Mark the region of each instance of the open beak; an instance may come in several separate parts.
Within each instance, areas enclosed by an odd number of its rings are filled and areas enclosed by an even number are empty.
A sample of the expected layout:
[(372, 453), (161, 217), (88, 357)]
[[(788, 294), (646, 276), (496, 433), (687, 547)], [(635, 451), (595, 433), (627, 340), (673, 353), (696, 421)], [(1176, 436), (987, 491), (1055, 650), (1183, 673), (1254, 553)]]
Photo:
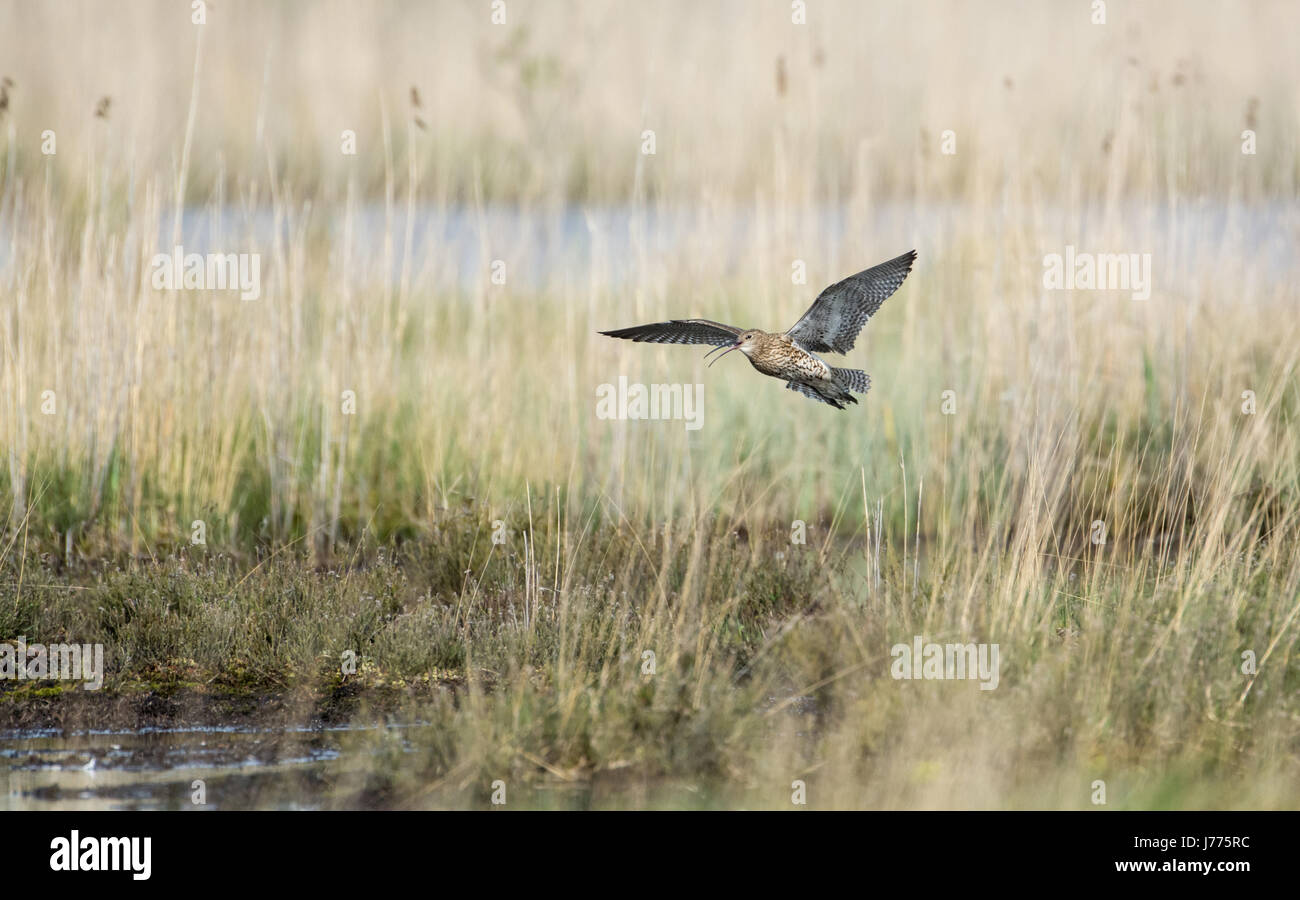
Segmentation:
[[(743, 342), (737, 341), (737, 342), (724, 350), (719, 356), (715, 357), (713, 361), (709, 363), (709, 368), (711, 366), (730, 352), (740, 348)], [(712, 353), (721, 348), (720, 346), (712, 351), (710, 351), (710, 354), (706, 354), (706, 358)]]

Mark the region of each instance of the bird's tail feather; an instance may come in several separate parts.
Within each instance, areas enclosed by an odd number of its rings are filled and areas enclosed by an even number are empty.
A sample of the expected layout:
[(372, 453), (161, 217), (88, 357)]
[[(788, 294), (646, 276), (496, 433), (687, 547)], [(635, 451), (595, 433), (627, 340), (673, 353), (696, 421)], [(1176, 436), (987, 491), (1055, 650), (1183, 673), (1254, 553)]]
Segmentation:
[(870, 377), (862, 370), (839, 368), (832, 367), (832, 371), (835, 382), (844, 389), (863, 394), (868, 393), (870, 386)]

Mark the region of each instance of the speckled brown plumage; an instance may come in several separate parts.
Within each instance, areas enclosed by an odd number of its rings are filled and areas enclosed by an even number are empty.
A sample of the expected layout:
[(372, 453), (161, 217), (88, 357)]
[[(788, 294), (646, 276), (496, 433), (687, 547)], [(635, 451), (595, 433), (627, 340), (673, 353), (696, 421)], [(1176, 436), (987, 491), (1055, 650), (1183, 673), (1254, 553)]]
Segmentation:
[(858, 401), (851, 394), (868, 392), (871, 378), (862, 370), (834, 368), (814, 355), (814, 351), (844, 353), (851, 349), (867, 320), (902, 283), (916, 258), (915, 250), (831, 285), (823, 291), (794, 326), (784, 333), (770, 333), (755, 329), (746, 330), (707, 319), (683, 319), (600, 332), (608, 336), (640, 342), (713, 345), (716, 349), (741, 350), (758, 372), (785, 380), (789, 389), (840, 409)]

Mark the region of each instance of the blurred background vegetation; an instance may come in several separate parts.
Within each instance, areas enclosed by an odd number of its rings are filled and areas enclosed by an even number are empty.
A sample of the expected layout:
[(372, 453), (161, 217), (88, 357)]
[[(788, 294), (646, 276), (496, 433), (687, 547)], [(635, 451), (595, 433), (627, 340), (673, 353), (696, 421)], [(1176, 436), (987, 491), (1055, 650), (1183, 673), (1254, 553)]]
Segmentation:
[[(1300, 625), (1297, 214), (1300, 8), (1288, 3), (1111, 3), (1101, 26), (1087, 3), (821, 3), (793, 25), (790, 3), (514, 3), (495, 25), (489, 3), (217, 3), (196, 26), (187, 3), (0, 3), (0, 407), (0, 633), (105, 639), (117, 684), (254, 677), (263, 689), (323, 680), (341, 650), (364, 644), (377, 679), (440, 679), (464, 688), (453, 705), (408, 713), (444, 725), (423, 763), (367, 773), (341, 803), (462, 804), (501, 765), (528, 779), (712, 778), (720, 802), (763, 802), (755, 778), (819, 771), (843, 805), (1073, 805), (1099, 771), (1132, 785), (1129, 805), (1294, 805), (1300, 747), (1296, 639)], [(824, 285), (915, 246), (920, 261), (846, 359), (874, 379), (863, 405), (841, 414), (759, 379), (736, 358), (705, 372), (700, 351), (609, 342), (595, 330), (694, 314), (769, 330), (788, 328)], [(993, 698), (888, 680), (887, 646), (915, 635), (1002, 642), (1006, 673)], [(260, 253), (262, 295), (153, 289), (149, 260), (180, 242), (189, 252)], [(596, 389), (618, 381), (705, 384), (704, 426), (596, 418)], [(1152, 293), (1044, 290), (1043, 257), (1078, 251), (1152, 254)], [(809, 697), (819, 724), (767, 731)], [(670, 676), (646, 683), (637, 660), (653, 646)], [(1243, 649), (1267, 659), (1257, 680), (1239, 671)], [(795, 520), (808, 523), (808, 544), (790, 543)]]

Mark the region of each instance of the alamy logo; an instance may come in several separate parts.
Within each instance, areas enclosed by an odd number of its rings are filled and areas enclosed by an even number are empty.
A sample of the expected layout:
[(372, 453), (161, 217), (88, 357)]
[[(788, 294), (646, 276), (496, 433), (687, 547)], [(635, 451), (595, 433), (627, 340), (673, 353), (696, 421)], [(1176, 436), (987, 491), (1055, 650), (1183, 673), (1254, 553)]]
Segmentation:
[(57, 837), (51, 841), (50, 869), (54, 871), (132, 871), (133, 879), (138, 881), (149, 880), (151, 873), (151, 838), (103, 837), (80, 837), (78, 830), (72, 830), (69, 837)]
[(151, 284), (155, 290), (238, 290), (242, 300), (248, 301), (260, 298), (260, 255), (256, 253), (210, 253), (205, 256), (197, 253), (186, 254), (182, 245), (176, 245), (171, 254), (157, 253), (152, 260)]
[(599, 419), (640, 419), (685, 420), (686, 431), (699, 430), (702, 426), (703, 384), (653, 384), (648, 386), (638, 383), (629, 384), (627, 376), (619, 376), (617, 388), (612, 384), (604, 383), (596, 388), (596, 414)]
[(0, 679), (33, 680), (82, 680), (84, 690), (97, 690), (103, 685), (103, 644), (27, 644), (25, 637), (20, 636), (15, 643), (0, 643)]
[(910, 645), (901, 643), (892, 646), (890, 653), (893, 659), (890, 670), (893, 679), (912, 680), (979, 679), (981, 690), (991, 690), (997, 688), (1000, 678), (999, 644), (947, 644), (925, 643), (922, 636), (916, 635)]
[(1045, 255), (1043, 262), (1044, 269), (1043, 284), (1047, 290), (1129, 290), (1133, 300), (1148, 300), (1151, 293), (1151, 254), (1094, 253), (1076, 253), (1074, 245), (1066, 245), (1064, 256), (1054, 253)]

